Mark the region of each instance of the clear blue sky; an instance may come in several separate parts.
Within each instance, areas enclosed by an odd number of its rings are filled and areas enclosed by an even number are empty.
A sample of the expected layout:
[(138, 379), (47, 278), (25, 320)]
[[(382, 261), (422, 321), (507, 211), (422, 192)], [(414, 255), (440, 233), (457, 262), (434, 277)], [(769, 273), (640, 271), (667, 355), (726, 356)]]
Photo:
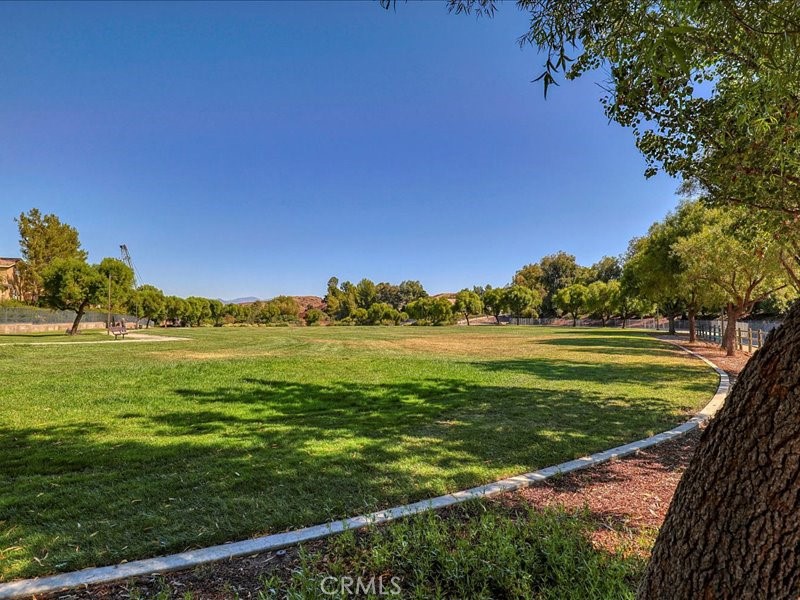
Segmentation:
[(530, 82), (540, 72), (540, 56), (515, 44), (528, 20), (512, 3), (503, 4), (495, 20), (449, 15), (443, 2), (399, 4), (395, 13), (370, 2), (276, 2), (253, 4), (0, 3), (0, 256), (19, 254), (14, 216), (35, 206), (76, 226), (92, 261), (118, 254), (119, 243), (127, 243), (142, 278), (172, 294), (217, 297), (323, 294), (327, 278), (387, 280), (420, 279), (430, 292), (451, 291), (475, 284), (505, 284), (519, 266), (564, 248), (585, 264), (624, 251), (629, 240), (675, 205), (675, 181), (662, 176), (647, 181), (630, 132), (607, 122), (598, 101), (601, 76), (556, 87), (545, 102), (540, 85)]

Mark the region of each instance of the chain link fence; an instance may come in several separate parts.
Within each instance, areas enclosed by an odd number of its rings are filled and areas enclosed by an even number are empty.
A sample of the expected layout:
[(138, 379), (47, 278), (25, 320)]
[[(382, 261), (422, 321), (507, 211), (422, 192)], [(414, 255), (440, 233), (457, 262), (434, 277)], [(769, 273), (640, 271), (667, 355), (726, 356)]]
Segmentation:
[[(0, 325), (14, 325), (18, 324), (31, 325), (60, 324), (71, 324), (74, 320), (76, 315), (75, 311), (63, 311), (32, 307), (0, 307)], [(108, 316), (106, 312), (89, 311), (84, 314), (83, 322), (106, 322)], [(112, 313), (112, 318), (123, 321), (136, 323), (136, 317)]]

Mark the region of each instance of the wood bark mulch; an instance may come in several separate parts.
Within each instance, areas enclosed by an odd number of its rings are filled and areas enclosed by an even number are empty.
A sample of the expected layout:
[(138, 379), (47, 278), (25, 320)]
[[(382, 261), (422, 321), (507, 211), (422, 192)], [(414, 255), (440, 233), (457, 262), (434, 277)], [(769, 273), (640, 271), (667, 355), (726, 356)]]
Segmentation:
[(750, 358), (751, 355), (744, 352), (739, 352), (734, 356), (730, 357), (726, 355), (726, 351), (715, 343), (700, 340), (690, 343), (687, 336), (677, 335), (664, 335), (659, 338), (678, 342), (683, 346), (705, 357), (727, 372), (733, 383)]
[[(693, 454), (701, 433), (696, 430), (686, 435), (638, 452), (632, 455), (587, 469), (546, 480), (529, 488), (495, 497), (487, 501), (508, 508), (562, 506), (568, 509), (586, 509), (598, 525), (591, 540), (597, 547), (643, 557), (648, 555), (655, 533), (663, 520), (676, 487)], [(204, 600), (216, 600), (238, 596), (243, 599), (258, 597), (263, 576), (274, 574), (286, 576), (298, 563), (298, 549), (289, 549), (220, 562), (186, 571), (139, 578), (131, 582), (102, 585), (49, 596), (65, 600), (147, 598), (154, 597), (167, 586), (175, 597), (179, 597), (188, 592)], [(678, 336), (663, 336), (675, 340), (712, 361), (728, 372), (732, 379), (736, 377), (749, 359), (748, 355), (729, 357), (715, 345), (704, 342), (689, 344), (687, 340)], [(305, 546), (312, 550), (324, 550), (326, 542), (322, 540)]]

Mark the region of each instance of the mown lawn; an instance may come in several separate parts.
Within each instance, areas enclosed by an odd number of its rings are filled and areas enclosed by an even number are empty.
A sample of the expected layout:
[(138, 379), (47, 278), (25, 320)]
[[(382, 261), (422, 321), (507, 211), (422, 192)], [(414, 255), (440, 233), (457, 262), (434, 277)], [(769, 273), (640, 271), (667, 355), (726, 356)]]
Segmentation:
[(67, 335), (63, 332), (42, 332), (11, 334), (0, 334), (0, 345), (8, 344), (19, 345), (23, 344), (60, 343), (68, 343), (94, 341), (92, 342), (114, 340), (113, 336), (109, 336), (106, 330), (81, 330), (78, 335), (74, 336)]
[(709, 400), (718, 377), (705, 366), (643, 332), (529, 327), (447, 328), (265, 328), (169, 330), (163, 333), (191, 338), (179, 342), (35, 345), (0, 345), (0, 579), (6, 580), (161, 554), (316, 523), (449, 492), (605, 449), (670, 427)]

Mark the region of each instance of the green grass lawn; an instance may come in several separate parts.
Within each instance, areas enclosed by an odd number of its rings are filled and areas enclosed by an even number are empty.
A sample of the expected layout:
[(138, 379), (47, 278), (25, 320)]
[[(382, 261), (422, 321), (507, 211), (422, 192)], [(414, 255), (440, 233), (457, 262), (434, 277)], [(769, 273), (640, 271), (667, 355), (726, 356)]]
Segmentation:
[(553, 464), (664, 430), (710, 400), (718, 377), (703, 364), (639, 331), (519, 327), (443, 328), (249, 328), (149, 331), (191, 338), (169, 343), (115, 343), (0, 347), (0, 579), (6, 580), (167, 553), (316, 523), (445, 493)]
[(99, 330), (81, 330), (78, 335), (73, 336), (67, 335), (63, 332), (40, 332), (13, 334), (0, 334), (0, 345), (9, 344), (19, 345), (21, 344), (64, 343), (94, 341), (114, 341), (113, 335), (111, 336), (103, 329)]

